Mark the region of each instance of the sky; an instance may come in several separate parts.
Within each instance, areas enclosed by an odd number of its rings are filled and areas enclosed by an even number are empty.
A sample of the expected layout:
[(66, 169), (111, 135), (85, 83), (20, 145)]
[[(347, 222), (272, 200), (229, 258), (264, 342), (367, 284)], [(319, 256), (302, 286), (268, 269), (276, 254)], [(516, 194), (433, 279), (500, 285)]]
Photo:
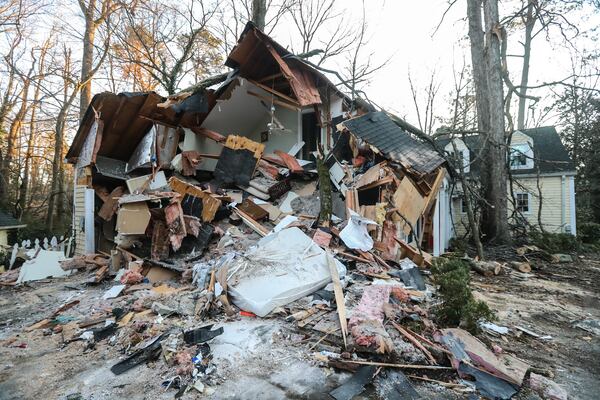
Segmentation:
[[(415, 87), (422, 92), (434, 71), (440, 87), (434, 109), (436, 114), (448, 117), (450, 113), (451, 94), (454, 84), (455, 71), (460, 71), (465, 62), (470, 66), (470, 55), (466, 15), (466, 1), (460, 0), (449, 10), (440, 24), (448, 5), (446, 0), (370, 0), (366, 2), (366, 19), (370, 38), (367, 52), (374, 54), (375, 64), (383, 62), (389, 58), (389, 62), (371, 81), (366, 91), (371, 99), (380, 106), (405, 118), (414, 125), (418, 122), (408, 80), (409, 70)], [(592, 48), (597, 45), (589, 39), (583, 37), (575, 42), (575, 49), (565, 46), (558, 32), (554, 29), (548, 38), (541, 34), (533, 41), (530, 73), (530, 86), (563, 79), (571, 74), (571, 53)], [(574, 13), (570, 18), (582, 31), (600, 24), (600, 18), (588, 9)], [(343, 0), (343, 5), (358, 20), (362, 9), (361, 0)], [(522, 53), (518, 33), (509, 33), (508, 54)], [(509, 69), (513, 82), (518, 82), (521, 65), (520, 58), (509, 58)], [(537, 109), (553, 104), (552, 91), (548, 89), (534, 91), (534, 95), (543, 97)], [(500, 3), (501, 18), (507, 7), (506, 1)], [(549, 125), (557, 121), (551, 113), (546, 120)], [(285, 36), (285, 32), (276, 29), (275, 37)], [(424, 94), (419, 103), (424, 104)]]

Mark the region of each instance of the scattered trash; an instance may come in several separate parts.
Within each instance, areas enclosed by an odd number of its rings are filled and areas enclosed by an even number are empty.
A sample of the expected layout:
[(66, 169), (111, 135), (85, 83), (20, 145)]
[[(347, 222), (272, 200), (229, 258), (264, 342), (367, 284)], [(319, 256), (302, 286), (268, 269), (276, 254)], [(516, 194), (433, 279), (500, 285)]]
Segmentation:
[(105, 293), (102, 298), (105, 299), (111, 299), (116, 297), (120, 295), (123, 290), (125, 289), (126, 285), (115, 285), (107, 291)]

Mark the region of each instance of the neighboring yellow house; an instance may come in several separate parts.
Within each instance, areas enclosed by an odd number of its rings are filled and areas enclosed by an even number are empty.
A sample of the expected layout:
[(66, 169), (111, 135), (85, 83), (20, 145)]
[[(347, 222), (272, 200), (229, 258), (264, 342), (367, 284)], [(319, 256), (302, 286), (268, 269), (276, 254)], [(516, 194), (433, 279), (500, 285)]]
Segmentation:
[[(531, 226), (539, 227), (540, 220), (545, 231), (558, 233), (562, 232), (576, 235), (575, 180), (576, 169), (555, 128), (551, 126), (517, 131), (513, 133), (509, 152), (510, 162), (510, 172), (513, 178), (513, 190), (520, 215), (526, 219)], [(468, 222), (462, 199), (462, 190), (459, 183), (453, 189), (451, 184), (447, 188), (449, 200), (446, 225), (449, 229), (448, 236), (463, 236), (467, 230)], [(463, 161), (470, 179), (475, 179), (479, 166), (478, 152), (479, 136), (466, 136), (464, 141), (460, 139), (453, 139)], [(454, 146), (447, 138), (441, 143), (447, 153), (454, 153)], [(509, 216), (514, 213), (509, 190)], [(542, 206), (540, 216), (539, 211), (540, 201)], [(519, 223), (516, 219), (511, 223)], [(480, 158), (485, 157), (484, 153)]]
[(4, 211), (0, 210), (0, 246), (9, 246), (8, 239), (8, 231), (26, 227), (26, 224), (21, 223), (20, 221), (14, 218), (8, 213)]

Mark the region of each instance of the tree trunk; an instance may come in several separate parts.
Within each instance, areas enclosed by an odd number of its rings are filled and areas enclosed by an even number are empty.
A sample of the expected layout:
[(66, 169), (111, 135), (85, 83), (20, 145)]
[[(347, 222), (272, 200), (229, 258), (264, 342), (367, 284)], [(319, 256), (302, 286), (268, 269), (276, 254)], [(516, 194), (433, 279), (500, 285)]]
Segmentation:
[(80, 96), (80, 109), (79, 111), (80, 121), (82, 120), (92, 97), (91, 80), (92, 76), (94, 51), (94, 39), (97, 26), (94, 18), (95, 14), (96, 2), (95, 0), (90, 0), (90, 1), (86, 9), (81, 9), (84, 11), (85, 27), (83, 38), (83, 49), (81, 67), (81, 80), (82, 86)]
[(36, 119), (37, 103), (39, 101), (40, 93), (40, 85), (38, 84), (35, 90), (30, 117), (29, 132), (23, 169), (23, 175), (19, 189), (19, 193), (15, 215), (20, 221), (28, 206), (27, 199), (29, 191), (30, 166), (33, 153), (34, 138), (37, 132), (37, 123)]
[(529, 66), (531, 51), (532, 32), (536, 21), (533, 15), (535, 0), (529, 0), (528, 4), (527, 13), (525, 24), (525, 38), (523, 44), (523, 62), (519, 92), (520, 92), (518, 107), (517, 129), (521, 130), (525, 128), (526, 106), (527, 100), (525, 97), (527, 90), (529, 70)]
[(65, 102), (58, 115), (55, 127), (55, 136), (54, 155), (52, 165), (52, 170), (51, 181), (46, 222), (46, 226), (49, 232), (53, 231), (55, 222), (54, 213), (57, 197), (59, 194), (60, 186), (59, 184), (61, 172), (62, 151), (62, 147), (64, 128), (66, 121), (67, 110), (69, 106), (67, 102)]
[(266, 4), (266, 0), (252, 0), (252, 22), (262, 31), (264, 31), (265, 27), (266, 12), (267, 8)]
[(504, 103), (501, 54), (500, 49), (501, 43), (498, 7), (498, 0), (484, 0), (484, 14), (486, 29), (486, 46), (489, 96), (490, 128), (488, 142), (491, 146), (487, 157), (489, 168), (488, 175), (490, 180), (488, 187), (486, 199), (492, 209), (489, 213), (489, 222), (493, 230), (493, 235), (491, 239), (498, 243), (508, 243), (510, 240), (507, 211), (507, 158), (504, 117), (503, 109)]

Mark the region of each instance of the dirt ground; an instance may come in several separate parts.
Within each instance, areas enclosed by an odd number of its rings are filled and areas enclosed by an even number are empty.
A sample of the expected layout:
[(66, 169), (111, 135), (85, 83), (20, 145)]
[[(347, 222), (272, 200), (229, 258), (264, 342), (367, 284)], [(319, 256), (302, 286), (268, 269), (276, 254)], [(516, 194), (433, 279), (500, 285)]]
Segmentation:
[[(24, 328), (46, 317), (61, 304), (76, 299), (82, 300), (71, 313), (102, 306), (101, 296), (113, 282), (95, 286), (85, 286), (86, 274), (76, 274), (66, 278), (42, 281), (16, 288), (0, 286), (0, 341), (17, 335), (17, 340), (8, 345), (0, 345), (0, 399), (31, 399), (36, 398), (59, 399), (172, 399), (176, 391), (160, 386), (170, 373), (161, 361), (139, 366), (119, 376), (113, 375), (109, 368), (123, 357), (118, 346), (111, 345), (107, 339), (98, 343), (94, 349), (86, 350), (83, 342), (74, 342), (63, 346), (61, 334), (45, 336), (43, 330), (24, 332)], [(567, 389), (571, 399), (597, 399), (600, 385), (600, 337), (574, 326), (577, 321), (588, 319), (600, 319), (599, 297), (600, 257), (587, 257), (571, 263), (535, 265), (531, 274), (512, 273), (488, 278), (474, 275), (472, 285), (477, 297), (485, 299), (498, 316), (497, 324), (511, 328), (508, 335), (481, 334), (480, 338), (488, 344), (496, 344), (542, 370), (554, 375), (553, 379)], [(299, 337), (293, 325), (279, 318), (238, 318), (217, 321), (217, 326), (224, 326), (224, 333), (210, 343), (218, 373), (218, 384), (214, 393), (201, 395), (193, 391), (185, 394), (183, 398), (262, 399), (280, 399), (329, 398), (327, 393), (348, 378), (349, 374), (317, 366), (307, 345)], [(473, 398), (435, 385), (413, 382), (418, 391), (425, 399), (444, 399)], [(516, 330), (517, 325), (543, 335), (551, 335), (551, 340), (541, 340)], [(379, 398), (375, 389), (369, 388), (361, 398)], [(186, 328), (193, 322), (183, 320), (177, 323)], [(520, 398), (537, 399), (535, 395), (520, 396)]]
[(534, 269), (529, 277), (518, 278), (518, 273), (490, 278), (486, 278), (476, 275), (471, 283), (477, 297), (486, 301), (491, 308), (497, 312), (498, 318), (497, 325), (510, 327), (521, 326), (541, 335), (549, 335), (553, 338), (549, 340), (540, 340), (524, 333), (517, 337), (512, 335), (489, 339), (499, 345), (506, 351), (514, 354), (536, 367), (550, 371), (555, 375), (553, 379), (565, 388), (572, 399), (591, 400), (599, 398), (598, 391), (600, 387), (600, 337), (573, 325), (579, 321), (587, 319), (600, 320), (600, 256), (577, 258), (573, 263), (551, 264), (543, 262), (533, 263)]

